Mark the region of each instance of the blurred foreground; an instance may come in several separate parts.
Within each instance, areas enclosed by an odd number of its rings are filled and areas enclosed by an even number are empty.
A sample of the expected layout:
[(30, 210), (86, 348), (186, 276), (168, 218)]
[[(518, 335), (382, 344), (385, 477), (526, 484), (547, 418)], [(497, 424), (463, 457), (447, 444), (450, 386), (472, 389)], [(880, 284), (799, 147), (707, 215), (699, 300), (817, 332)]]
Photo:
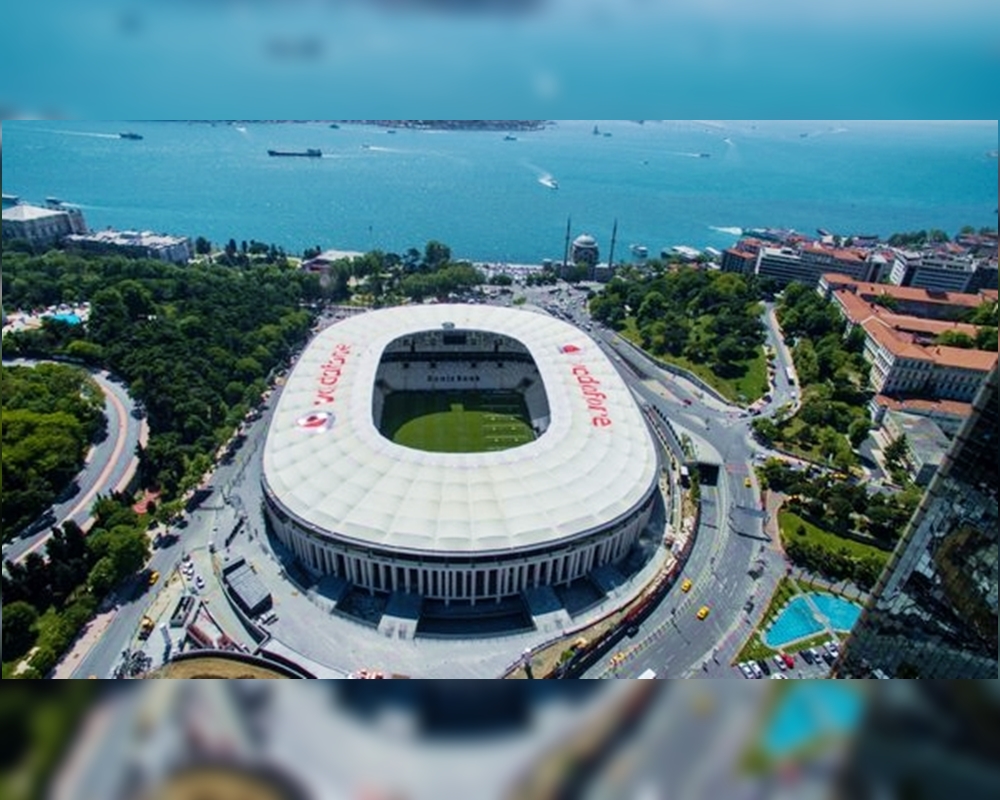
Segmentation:
[(154, 681), (124, 684), (19, 684), (0, 695), (0, 727), (5, 733), (0, 779), (0, 798), (7, 800), (313, 800), (392, 798), (396, 800), (534, 799), (695, 800), (702, 798), (867, 798), (996, 797), (1000, 784), (995, 755), (1000, 749), (1000, 693), (994, 683), (883, 682), (667, 683), (652, 681), (587, 683), (383, 682), (288, 683), (275, 681)]
[(43, 4), (7, 4), (0, 39), (0, 116), (154, 119), (299, 119), (337, 117), (425, 116), (567, 118), (695, 117), (762, 118), (989, 118), (995, 114), (994, 90), (1000, 74), (1000, 5), (991, 0), (843, 0), (821, 3), (769, 0), (751, 3), (734, 0), (176, 0), (50, 0)]

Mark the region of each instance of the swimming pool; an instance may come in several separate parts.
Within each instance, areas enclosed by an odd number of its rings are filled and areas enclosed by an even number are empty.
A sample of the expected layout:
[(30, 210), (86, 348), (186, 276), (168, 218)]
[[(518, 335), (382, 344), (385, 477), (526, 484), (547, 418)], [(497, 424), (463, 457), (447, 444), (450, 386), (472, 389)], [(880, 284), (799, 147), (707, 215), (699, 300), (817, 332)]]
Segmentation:
[(60, 313), (51, 315), (51, 318), (57, 321), (64, 322), (71, 325), (77, 325), (81, 323), (81, 319), (78, 315), (70, 313)]
[(816, 618), (808, 599), (811, 599), (820, 613), (829, 619), (831, 625), (835, 630), (846, 631), (852, 628), (861, 610), (860, 606), (831, 595), (815, 593), (797, 596), (790, 601), (788, 605), (777, 617), (770, 628), (762, 637), (765, 644), (773, 649), (780, 649), (790, 642), (822, 632), (825, 628), (824, 624)]
[(841, 682), (802, 682), (789, 687), (780, 699), (764, 732), (761, 744), (765, 752), (772, 758), (783, 758), (809, 747), (830, 736), (842, 737), (852, 732), (859, 722), (865, 706), (863, 695), (857, 687)]
[(833, 628), (839, 631), (848, 631), (853, 628), (861, 612), (861, 607), (856, 604), (832, 595), (815, 593), (811, 595), (813, 601), (822, 614), (828, 618)]

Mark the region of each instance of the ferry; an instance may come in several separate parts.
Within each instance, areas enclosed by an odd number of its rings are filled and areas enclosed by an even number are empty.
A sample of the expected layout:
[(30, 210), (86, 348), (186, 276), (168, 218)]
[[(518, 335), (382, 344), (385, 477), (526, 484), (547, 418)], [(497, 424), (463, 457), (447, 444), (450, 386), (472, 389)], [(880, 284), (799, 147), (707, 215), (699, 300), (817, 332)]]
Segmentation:
[(145, 137), (137, 133), (131, 132), (122, 132), (118, 134), (121, 139), (132, 140), (141, 140)]
[(310, 148), (304, 151), (282, 151), (270, 149), (267, 151), (269, 156), (276, 157), (306, 157), (317, 158), (322, 156), (322, 150), (315, 148)]

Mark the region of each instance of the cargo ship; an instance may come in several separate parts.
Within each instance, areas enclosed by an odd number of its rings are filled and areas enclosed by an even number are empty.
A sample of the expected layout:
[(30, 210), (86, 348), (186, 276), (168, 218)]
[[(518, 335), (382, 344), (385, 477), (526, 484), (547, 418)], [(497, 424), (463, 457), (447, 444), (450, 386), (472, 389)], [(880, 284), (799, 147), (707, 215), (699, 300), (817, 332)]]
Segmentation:
[(269, 156), (276, 157), (308, 157), (317, 158), (322, 156), (322, 150), (314, 148), (310, 148), (303, 151), (282, 151), (270, 149), (267, 151)]

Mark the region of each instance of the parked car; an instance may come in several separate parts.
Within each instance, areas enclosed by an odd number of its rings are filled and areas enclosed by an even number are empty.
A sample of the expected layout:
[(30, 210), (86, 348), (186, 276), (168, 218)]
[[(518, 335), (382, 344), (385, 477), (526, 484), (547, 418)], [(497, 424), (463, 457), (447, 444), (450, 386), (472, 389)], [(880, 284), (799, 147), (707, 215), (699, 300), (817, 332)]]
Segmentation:
[(780, 654), (776, 654), (773, 658), (774, 661), (781, 671), (786, 671), (787, 667), (783, 659)]
[(794, 658), (790, 654), (784, 653), (781, 655), (784, 662), (788, 669), (794, 668), (795, 664)]
[(770, 676), (771, 674), (771, 670), (766, 661), (766, 659), (761, 659), (757, 662), (761, 670), (765, 675)]
[(689, 578), (685, 578), (681, 584), (681, 590), (684, 592), (689, 592), (693, 585), (693, 581)]
[(821, 658), (820, 654), (815, 647), (812, 647), (807, 650), (812, 657), (815, 663), (819, 663)]
[(753, 679), (754, 675), (752, 670), (748, 662), (743, 662), (739, 664), (739, 668), (745, 678), (749, 679)]
[(815, 663), (815, 660), (812, 654), (807, 650), (800, 651), (800, 655), (805, 662), (810, 665)]
[(708, 605), (700, 607), (696, 615), (698, 620), (702, 620), (706, 619), (710, 612), (710, 609)]
[(757, 662), (751, 660), (750, 667), (753, 673), (754, 678), (759, 679), (763, 677), (763, 672)]
[(205, 582), (202, 576), (198, 575), (196, 578), (195, 582), (198, 589), (203, 589), (205, 586)]

